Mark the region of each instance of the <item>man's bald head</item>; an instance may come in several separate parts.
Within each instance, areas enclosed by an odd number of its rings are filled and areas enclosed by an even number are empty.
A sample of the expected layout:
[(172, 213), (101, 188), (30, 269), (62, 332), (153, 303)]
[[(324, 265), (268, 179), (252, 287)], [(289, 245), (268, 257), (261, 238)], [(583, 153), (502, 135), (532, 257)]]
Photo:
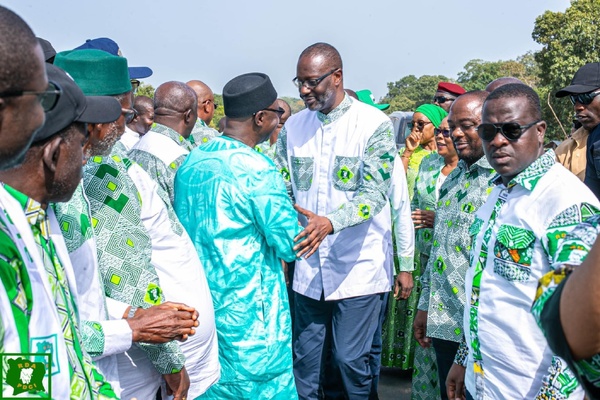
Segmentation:
[(214, 101), (214, 94), (210, 87), (203, 82), (198, 80), (191, 80), (186, 83), (189, 87), (193, 89), (197, 96), (198, 100), (198, 118), (202, 119), (208, 126), (213, 118), (216, 107)]
[(163, 84), (158, 87), (155, 92), (154, 99), (155, 122), (167, 126), (176, 131), (186, 138), (189, 136), (197, 118), (197, 98), (196, 94), (189, 86), (182, 82), (175, 81), (171, 81)]
[(126, 126), (138, 133), (141, 137), (150, 130), (151, 126), (154, 121), (154, 100), (148, 97), (140, 95), (140, 96), (135, 97), (133, 107), (136, 111), (137, 114), (131, 123)]
[(521, 84), (525, 85), (526, 84), (519, 79), (514, 77), (500, 77), (502, 78), (498, 78), (491, 82), (487, 85), (485, 90), (490, 93), (494, 91), (496, 89), (502, 86), (509, 84)]

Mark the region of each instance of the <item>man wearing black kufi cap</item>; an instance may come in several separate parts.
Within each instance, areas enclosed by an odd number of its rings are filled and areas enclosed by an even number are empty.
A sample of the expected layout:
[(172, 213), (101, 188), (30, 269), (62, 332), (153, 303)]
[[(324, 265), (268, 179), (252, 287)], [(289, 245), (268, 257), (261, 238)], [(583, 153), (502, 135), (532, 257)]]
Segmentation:
[(291, 322), (285, 285), (280, 259), (290, 262), (295, 259), (294, 238), (300, 231), (297, 216), (287, 195), (283, 180), (271, 160), (254, 150), (255, 145), (269, 138), (284, 111), (276, 105), (277, 94), (268, 76), (260, 73), (250, 73), (236, 77), (226, 84), (223, 91), (226, 125), (223, 135), (192, 151), (178, 171), (175, 182), (175, 210), (194, 243), (205, 269), (215, 306), (215, 316), (219, 342), (219, 358), (222, 366), (221, 379), (202, 397), (209, 399), (240, 398), (297, 398), (292, 369)]

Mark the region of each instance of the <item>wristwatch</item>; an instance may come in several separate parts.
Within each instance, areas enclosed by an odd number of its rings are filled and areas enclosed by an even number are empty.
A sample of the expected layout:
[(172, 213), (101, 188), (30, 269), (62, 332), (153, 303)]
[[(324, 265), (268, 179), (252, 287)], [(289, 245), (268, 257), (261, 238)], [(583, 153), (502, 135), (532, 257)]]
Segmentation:
[(127, 316), (128, 319), (134, 317), (135, 313), (139, 307), (137, 307), (131, 306)]

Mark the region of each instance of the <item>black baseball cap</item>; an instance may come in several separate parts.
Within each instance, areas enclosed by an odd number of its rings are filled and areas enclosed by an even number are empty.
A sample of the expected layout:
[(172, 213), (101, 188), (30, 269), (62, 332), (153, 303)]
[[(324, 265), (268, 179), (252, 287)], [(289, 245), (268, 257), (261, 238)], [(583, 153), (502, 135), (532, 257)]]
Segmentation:
[(86, 96), (72, 78), (63, 70), (51, 64), (46, 64), (48, 80), (58, 86), (62, 91), (54, 108), (46, 113), (46, 119), (43, 127), (36, 132), (34, 136), (33, 142), (38, 142), (54, 135), (70, 125), (74, 122), (95, 123), (108, 123), (116, 121), (121, 116), (121, 105), (119, 101), (113, 97), (107, 96)]
[(575, 74), (570, 85), (558, 91), (555, 96), (559, 98), (574, 94), (588, 93), (600, 88), (600, 62), (595, 62), (586, 64), (579, 69)]

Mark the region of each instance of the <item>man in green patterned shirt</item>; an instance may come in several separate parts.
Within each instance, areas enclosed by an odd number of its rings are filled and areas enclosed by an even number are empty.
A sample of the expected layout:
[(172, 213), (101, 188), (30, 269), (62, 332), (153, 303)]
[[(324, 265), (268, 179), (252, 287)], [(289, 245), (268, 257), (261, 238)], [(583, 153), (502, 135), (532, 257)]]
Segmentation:
[[(84, 170), (84, 190), (89, 200), (94, 232), (96, 236), (100, 270), (106, 294), (109, 298), (130, 306), (109, 310), (111, 318), (134, 317), (138, 308), (147, 308), (164, 302), (164, 295), (154, 267), (151, 263), (151, 244), (149, 235), (141, 221), (141, 206), (137, 189), (126, 173), (131, 161), (127, 160), (123, 145), (117, 142), (124, 130), (125, 123), (133, 117), (131, 85), (129, 79), (126, 59), (97, 50), (77, 50), (56, 55), (55, 64), (65, 69), (74, 79), (86, 95), (111, 95), (121, 102), (122, 116), (113, 124), (94, 124), (89, 126), (90, 137), (84, 149), (86, 155), (96, 154), (86, 164)], [(152, 398), (161, 382), (152, 374), (160, 373), (178, 400), (186, 395), (190, 384), (184, 365), (185, 358), (176, 342), (152, 345), (138, 342), (125, 354), (119, 354), (119, 377), (123, 397)]]
[(214, 94), (210, 87), (203, 82), (198, 80), (192, 80), (185, 83), (193, 89), (197, 96), (198, 100), (198, 105), (197, 109), (198, 113), (198, 118), (188, 140), (194, 148), (206, 143), (215, 137), (221, 135), (222, 130), (218, 131), (210, 127), (215, 111), (219, 106), (214, 100)]
[(422, 291), (414, 324), (414, 333), (421, 346), (426, 347), (433, 345), (436, 354), (442, 398), (447, 398), (444, 388), (447, 374), (454, 360), (454, 356), (463, 337), (462, 325), (465, 299), (464, 288), (464, 278), (468, 267), (471, 244), (469, 228), (475, 218), (475, 212), (486, 200), (491, 188), (489, 183), (493, 170), (484, 155), (482, 144), (476, 130), (481, 121), (481, 110), (488, 93), (484, 91), (474, 91), (459, 96), (451, 106), (448, 122), (453, 140), (460, 160), (458, 165), (447, 178), (440, 190), (434, 225), (433, 242), (429, 260), (422, 278)]

